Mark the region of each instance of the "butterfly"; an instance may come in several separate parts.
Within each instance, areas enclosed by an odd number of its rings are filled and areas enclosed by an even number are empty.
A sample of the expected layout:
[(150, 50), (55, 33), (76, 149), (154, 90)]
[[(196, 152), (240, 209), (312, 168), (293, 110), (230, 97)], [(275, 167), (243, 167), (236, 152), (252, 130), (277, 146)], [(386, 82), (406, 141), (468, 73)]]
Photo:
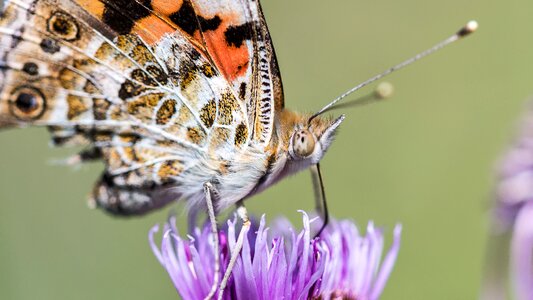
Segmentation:
[(259, 2), (252, 0), (206, 1), (202, 0), (165, 1), (129, 0), (5, 0), (0, 20), (0, 127), (44, 126), (48, 128), (55, 146), (87, 146), (84, 151), (72, 158), (70, 162), (104, 161), (105, 169), (90, 198), (91, 204), (115, 215), (139, 215), (163, 206), (172, 200), (185, 199), (192, 215), (207, 206), (212, 216), (236, 203), (243, 209), (242, 201), (270, 186), (287, 175), (317, 164), (328, 148), (343, 117), (332, 120), (318, 117), (309, 122), (309, 116), (284, 109), (283, 88), (273, 46)]
[(307, 116), (284, 109), (282, 84), (273, 47), (258, 1), (81, 1), (7, 1), (1, 17), (2, 61), (0, 118), (2, 126), (45, 126), (49, 128), (55, 146), (85, 145), (89, 147), (76, 157), (81, 162), (102, 158), (106, 168), (92, 195), (93, 204), (113, 214), (124, 215), (141, 214), (183, 197), (192, 209), (205, 204), (204, 183), (210, 182), (217, 193), (216, 210), (221, 210), (264, 189), (285, 176), (317, 163), (329, 146), (342, 118), (333, 121), (317, 118), (309, 125)]
[[(188, 204), (190, 217), (205, 209), (216, 233), (216, 214), (234, 205), (244, 224), (229, 266), (220, 286), (221, 295), (249, 223), (243, 201), (271, 186), (288, 175), (310, 168), (315, 180), (317, 206), (327, 224), (327, 213), (319, 163), (331, 144), (344, 116), (332, 119), (321, 115), (346, 94), (312, 116), (285, 109), (282, 83), (273, 45), (259, 0), (4, 0), (0, 18), (0, 127), (47, 126), (55, 146), (86, 146), (85, 150), (68, 160), (73, 164), (102, 159), (106, 167), (90, 197), (90, 204), (114, 215), (141, 215), (181, 198)], [(220, 278), (217, 270), (212, 292), (207, 298), (214, 296)], [(219, 244), (215, 233), (215, 252)]]

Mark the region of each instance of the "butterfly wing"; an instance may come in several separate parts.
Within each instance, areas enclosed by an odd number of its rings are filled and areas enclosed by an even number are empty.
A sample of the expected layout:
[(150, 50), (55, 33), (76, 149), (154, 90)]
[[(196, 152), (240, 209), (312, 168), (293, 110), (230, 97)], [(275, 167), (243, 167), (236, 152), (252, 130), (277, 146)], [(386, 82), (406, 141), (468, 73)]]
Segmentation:
[(201, 0), (161, 1), (100, 0), (101, 5), (94, 5), (94, 0), (76, 0), (85, 8), (118, 34), (136, 34), (149, 43), (156, 43), (166, 34), (178, 31), (190, 41), (198, 50), (206, 55), (217, 69), (231, 85), (239, 100), (246, 104), (249, 122), (253, 139), (264, 144), (268, 142), (272, 134), (274, 114), (283, 108), (283, 92), (280, 74), (274, 50), (266, 22), (259, 1), (251, 0)]
[[(207, 49), (214, 59), (216, 64), (220, 65), (226, 77), (231, 81), (241, 100), (247, 102), (248, 114), (253, 138), (260, 143), (265, 144), (269, 142), (272, 134), (275, 112), (281, 110), (283, 106), (283, 92), (279, 70), (274, 50), (267, 26), (259, 1), (247, 0), (249, 1), (230, 1), (215, 1), (220, 12), (224, 17), (219, 29), (214, 31), (206, 31), (203, 35)], [(213, 1), (205, 0), (196, 0), (195, 5), (203, 16), (216, 17), (216, 13), (210, 5)]]
[(91, 158), (104, 158), (106, 170), (93, 195), (94, 203), (114, 213), (133, 214), (145, 212), (174, 199), (159, 196), (170, 184), (174, 186), (180, 182), (179, 176), (196, 167), (198, 160), (209, 156), (222, 163), (230, 158), (219, 157), (218, 149), (245, 147), (251, 140), (265, 143), (271, 134), (274, 108), (282, 108), (282, 90), (274, 54), (259, 5), (253, 1), (205, 2), (184, 0), (180, 4), (168, 1), (84, 0), (66, 1), (41, 0), (37, 1), (6, 1), (0, 20), (1, 55), (0, 104), (0, 125), (44, 125), (50, 128), (57, 145), (88, 144)]
[(170, 4), (164, 1), (151, 1), (151, 7), (160, 19), (161, 29), (165, 24), (170, 24), (171, 30), (179, 30), (196, 42), (207, 54), (217, 68), (231, 85), (239, 100), (246, 104), (251, 135), (254, 140), (264, 145), (269, 142), (272, 134), (275, 111), (283, 109), (283, 92), (280, 74), (274, 50), (267, 26), (259, 1), (251, 0), (185, 0), (180, 3), (176, 2)]

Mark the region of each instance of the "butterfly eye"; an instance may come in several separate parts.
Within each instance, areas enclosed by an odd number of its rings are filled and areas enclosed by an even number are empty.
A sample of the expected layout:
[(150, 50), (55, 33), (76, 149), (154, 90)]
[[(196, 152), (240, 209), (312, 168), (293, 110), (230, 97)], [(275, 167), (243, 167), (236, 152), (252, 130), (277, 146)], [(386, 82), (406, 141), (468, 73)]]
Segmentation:
[(62, 12), (56, 12), (48, 19), (48, 31), (67, 41), (73, 41), (79, 39), (79, 31), (78, 26), (74, 19), (70, 16)]
[(313, 153), (315, 146), (315, 139), (312, 133), (307, 130), (301, 130), (296, 132), (293, 136), (292, 145), (294, 153), (300, 158), (305, 158), (309, 156)]
[(32, 87), (23, 86), (19, 88), (14, 91), (11, 98), (10, 104), (11, 111), (16, 118), (23, 120), (30, 120), (39, 118), (44, 113), (45, 107), (45, 99), (42, 93), (38, 90)]

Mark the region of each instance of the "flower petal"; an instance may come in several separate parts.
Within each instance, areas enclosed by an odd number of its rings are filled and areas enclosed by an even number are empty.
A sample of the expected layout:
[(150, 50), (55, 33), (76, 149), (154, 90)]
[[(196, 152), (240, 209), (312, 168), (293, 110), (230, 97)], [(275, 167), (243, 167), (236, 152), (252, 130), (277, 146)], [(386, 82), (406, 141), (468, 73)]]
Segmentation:
[(531, 249), (533, 249), (533, 202), (530, 201), (521, 208), (515, 222), (513, 235), (511, 245), (511, 259), (512, 275), (514, 280), (516, 297), (520, 300), (533, 299), (533, 269), (532, 265), (533, 261)]
[(402, 226), (399, 224), (394, 227), (394, 236), (392, 245), (384, 260), (380, 270), (374, 283), (374, 286), (370, 294), (369, 299), (371, 300), (379, 298), (391, 273), (397, 257), (399, 251)]

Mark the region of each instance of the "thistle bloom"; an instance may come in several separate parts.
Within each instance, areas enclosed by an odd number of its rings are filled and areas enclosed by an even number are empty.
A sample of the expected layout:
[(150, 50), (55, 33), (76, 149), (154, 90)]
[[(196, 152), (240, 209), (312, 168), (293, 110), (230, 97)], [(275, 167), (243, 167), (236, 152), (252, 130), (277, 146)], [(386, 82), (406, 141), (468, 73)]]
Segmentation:
[[(500, 235), (508, 232), (512, 232), (510, 251), (511, 261), (511, 273), (514, 285), (514, 293), (518, 299), (533, 299), (533, 260), (532, 256), (533, 244), (533, 110), (530, 109), (524, 119), (517, 139), (500, 162), (498, 183), (496, 191), (497, 203), (495, 210), (496, 234)], [(499, 270), (504, 274), (507, 270)]]
[[(248, 233), (224, 295), (224, 299), (344, 299), (373, 300), (379, 298), (391, 272), (399, 250), (401, 227), (396, 225), (392, 245), (382, 260), (384, 240), (382, 232), (369, 223), (366, 235), (361, 235), (355, 225), (348, 221), (333, 221), (319, 238), (313, 239), (311, 232), (312, 222), (304, 212), (303, 217), (303, 229), (296, 234), (287, 220), (277, 220), (271, 229), (266, 227), (264, 216), (259, 223), (253, 222), (252, 229)], [(186, 239), (180, 237), (172, 219), (164, 227), (164, 231), (160, 248), (154, 241), (154, 234), (159, 230), (157, 225), (150, 230), (149, 238), (154, 254), (168, 273), (178, 292), (184, 300), (203, 299), (209, 293), (214, 277), (214, 257), (211, 232), (208, 225), (197, 229)], [(234, 221), (228, 221), (227, 228), (220, 231), (222, 275), (230, 257), (230, 251), (236, 241), (236, 225)]]
[(517, 139), (504, 156), (499, 165), (499, 174), (497, 189), (497, 199), (496, 216), (500, 224), (500, 229), (507, 230), (512, 228), (521, 209), (525, 205), (533, 199), (533, 110), (524, 119)]

